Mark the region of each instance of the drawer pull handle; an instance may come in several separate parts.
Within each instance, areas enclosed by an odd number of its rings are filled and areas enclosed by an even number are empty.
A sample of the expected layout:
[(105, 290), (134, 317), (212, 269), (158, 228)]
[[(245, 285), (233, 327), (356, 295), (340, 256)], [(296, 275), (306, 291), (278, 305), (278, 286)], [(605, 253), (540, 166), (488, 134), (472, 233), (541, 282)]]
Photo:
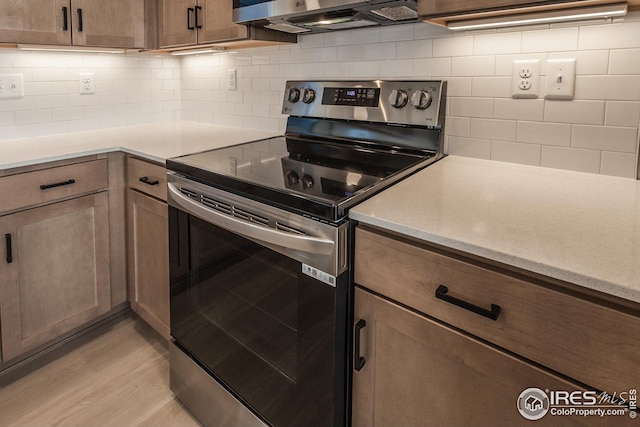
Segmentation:
[(366, 322), (364, 319), (360, 319), (355, 326), (355, 347), (354, 354), (355, 352), (354, 364), (355, 370), (359, 371), (365, 366), (366, 360), (364, 357), (360, 356), (360, 348), (361, 330), (366, 326)]
[(435, 294), (436, 298), (440, 299), (455, 305), (483, 316), (493, 320), (497, 320), (499, 315), (501, 311), (501, 307), (495, 304), (491, 304), (491, 311), (457, 298), (448, 295), (448, 289), (445, 285), (440, 285), (436, 290)]
[(152, 186), (159, 185), (159, 181), (158, 180), (154, 180), (152, 181), (146, 176), (139, 178), (139, 181), (145, 184)]
[(8, 264), (13, 262), (12, 249), (12, 237), (10, 233), (6, 233), (8, 234), (5, 234), (6, 246), (6, 261)]
[(43, 190), (63, 186), (74, 184), (76, 181), (73, 179), (69, 179), (69, 180), (52, 184), (40, 185), (40, 189)]
[(199, 11), (203, 10), (201, 6), (195, 6), (195, 28), (200, 29), (202, 28), (202, 26), (199, 21)]

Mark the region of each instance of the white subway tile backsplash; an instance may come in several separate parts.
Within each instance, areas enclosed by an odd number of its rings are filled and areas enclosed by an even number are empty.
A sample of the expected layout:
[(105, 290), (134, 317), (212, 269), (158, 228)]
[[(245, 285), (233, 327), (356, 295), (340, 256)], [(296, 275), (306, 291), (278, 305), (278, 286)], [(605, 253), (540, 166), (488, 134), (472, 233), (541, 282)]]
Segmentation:
[(630, 153), (635, 153), (637, 148), (638, 132), (637, 128), (602, 126), (596, 126), (574, 125), (572, 135), (572, 146), (575, 147), (606, 151), (614, 151)]
[(493, 160), (514, 163), (538, 166), (540, 165), (541, 155), (541, 145), (527, 144), (499, 141), (493, 141), (491, 145), (491, 159)]
[(551, 122), (589, 124), (602, 125), (604, 122), (605, 101), (545, 101), (544, 122)]
[(578, 47), (580, 50), (611, 49), (638, 48), (638, 39), (632, 35), (640, 34), (640, 22), (634, 21), (605, 25), (589, 26), (581, 27)]
[(640, 69), (640, 49), (619, 49), (611, 51), (609, 69), (609, 74), (620, 74), (637, 75)]
[(492, 140), (515, 141), (516, 133), (516, 122), (508, 120), (482, 119), (478, 119), (472, 118), (470, 121), (470, 125), (469, 136), (473, 138)]
[(519, 53), (521, 50), (522, 40), (522, 36), (520, 32), (507, 32), (505, 33), (498, 33), (482, 35), (476, 35), (474, 38), (474, 55), (495, 55), (502, 54)]
[(600, 162), (601, 152), (596, 150), (591, 150), (551, 146), (542, 146), (541, 166), (582, 172), (595, 173), (600, 173)]
[(474, 77), (472, 81), (472, 91), (471, 96), (477, 97), (511, 98), (511, 90), (512, 84), (510, 77), (495, 76), (493, 77)]
[[(182, 119), (283, 132), (287, 117), (281, 114), (282, 92), (288, 79), (447, 79), (448, 95), (445, 149), (448, 153), (495, 160), (630, 177), (634, 176), (638, 153), (637, 134), (640, 123), (640, 37), (640, 13), (631, 13), (624, 20), (613, 23), (580, 23), (455, 33), (442, 27), (424, 23), (370, 28), (301, 36), (298, 44), (239, 50), (233, 53), (176, 58), (143, 54), (112, 55), (94, 54), (25, 52), (6, 49), (0, 52), (0, 73), (19, 73), (24, 75), (26, 97), (16, 100), (0, 100), (0, 140), (176, 119)], [(544, 100), (544, 92), (535, 100), (519, 100), (511, 98), (511, 75), (513, 60), (539, 59), (542, 84), (546, 73), (546, 59), (577, 59), (576, 97), (571, 101)], [(79, 95), (77, 79), (80, 72), (94, 72), (96, 76), (96, 95)], [(238, 87), (235, 92), (226, 89), (227, 71), (230, 67), (238, 70)]]
[(601, 169), (600, 173), (602, 174), (622, 177), (627, 178), (636, 178), (636, 168), (637, 156), (633, 154), (614, 152), (603, 151), (602, 154)]
[(499, 119), (526, 120), (542, 121), (544, 117), (544, 101), (541, 99), (528, 100), (530, 99), (516, 99), (498, 98), (494, 100), (494, 106), (493, 117)]
[(473, 56), (469, 57), (456, 57), (452, 58), (452, 65), (451, 76), (493, 76), (495, 73), (495, 58), (492, 56)]
[(494, 100), (491, 98), (465, 98), (451, 97), (448, 106), (450, 115), (455, 116), (478, 118), (491, 118), (493, 115), (493, 106)]
[(433, 57), (448, 57), (469, 56), (473, 55), (473, 43), (474, 39), (473, 36), (459, 36), (455, 37), (451, 37), (437, 38), (433, 40)]
[(565, 146), (570, 146), (571, 142), (571, 125), (567, 124), (550, 123), (519, 121), (517, 124), (517, 130), (516, 141), (521, 143), (548, 145)]
[(620, 126), (637, 127), (640, 123), (640, 102), (625, 102), (610, 101), (606, 103), (605, 125), (612, 126)]
[(565, 28), (530, 31), (522, 31), (522, 52), (526, 53), (568, 51), (573, 51), (578, 49), (578, 40), (579, 28), (575, 27)]
[(640, 74), (624, 76), (617, 75), (597, 76), (577, 76), (575, 90), (576, 98), (583, 99), (620, 100), (637, 101), (640, 97)]
[(491, 141), (481, 139), (454, 137), (447, 137), (447, 145), (446, 150), (446, 154), (483, 159), (491, 159)]

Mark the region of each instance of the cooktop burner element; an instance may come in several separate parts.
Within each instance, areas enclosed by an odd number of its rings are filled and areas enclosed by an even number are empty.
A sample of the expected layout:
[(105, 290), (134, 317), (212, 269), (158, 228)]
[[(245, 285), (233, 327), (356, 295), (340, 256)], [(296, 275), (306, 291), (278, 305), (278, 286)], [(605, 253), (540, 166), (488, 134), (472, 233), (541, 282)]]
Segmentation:
[(446, 96), (446, 83), (441, 81), (378, 81), (337, 82), (319, 81), (291, 81), (286, 84), (282, 112), (289, 115), (285, 135), (167, 160), (168, 169), (201, 182), (290, 211), (328, 222), (338, 222), (346, 218), (348, 209), (366, 198), (442, 157), (441, 149), (444, 130), (444, 104)]

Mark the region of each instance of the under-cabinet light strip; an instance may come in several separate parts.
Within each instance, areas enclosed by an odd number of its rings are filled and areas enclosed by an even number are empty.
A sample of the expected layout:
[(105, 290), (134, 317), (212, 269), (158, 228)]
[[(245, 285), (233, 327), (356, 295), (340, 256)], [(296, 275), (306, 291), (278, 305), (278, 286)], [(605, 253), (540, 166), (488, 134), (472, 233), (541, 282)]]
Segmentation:
[(492, 18), (474, 19), (448, 22), (447, 27), (452, 30), (463, 30), (504, 27), (548, 23), (567, 21), (599, 19), (603, 19), (627, 15), (627, 3), (618, 3), (612, 5), (564, 10), (557, 10), (546, 12), (520, 14), (518, 15), (508, 15)]

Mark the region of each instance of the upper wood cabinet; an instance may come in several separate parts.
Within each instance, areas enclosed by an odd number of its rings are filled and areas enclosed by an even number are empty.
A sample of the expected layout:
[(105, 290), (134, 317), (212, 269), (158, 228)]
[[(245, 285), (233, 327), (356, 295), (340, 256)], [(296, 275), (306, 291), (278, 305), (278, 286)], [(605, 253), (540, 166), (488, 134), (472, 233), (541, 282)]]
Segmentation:
[(294, 35), (270, 30), (253, 28), (232, 23), (232, 2), (227, 0), (159, 0), (158, 9), (158, 43), (160, 48), (168, 48), (206, 44), (245, 41), (255, 42), (282, 43), (295, 43), (298, 38)]
[[(418, 0), (418, 13), (421, 18), (437, 24), (445, 25), (449, 22), (464, 19), (480, 18), (512, 14), (516, 11), (521, 12), (533, 12), (574, 8), (579, 7), (595, 6), (622, 2), (619, 0), (544, 0), (540, 1), (532, 0), (478, 0), (474, 1), (462, 0)], [(633, 8), (640, 4), (640, 0), (629, 0), (628, 5)]]
[(143, 0), (28, 0), (3, 0), (0, 4), (0, 43), (34, 44), (127, 48), (146, 48), (145, 14), (149, 12)]

